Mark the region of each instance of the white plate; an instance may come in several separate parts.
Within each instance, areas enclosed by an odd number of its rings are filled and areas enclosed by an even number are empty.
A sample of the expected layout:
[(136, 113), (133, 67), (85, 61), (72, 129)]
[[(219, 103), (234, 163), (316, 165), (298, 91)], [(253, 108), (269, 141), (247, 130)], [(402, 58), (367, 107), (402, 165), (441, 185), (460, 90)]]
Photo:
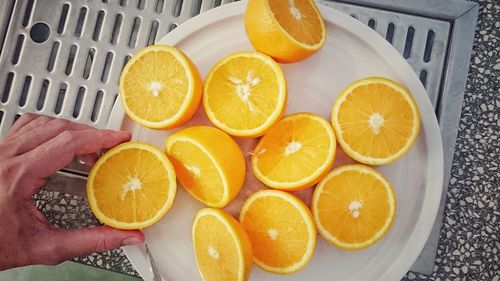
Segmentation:
[[(443, 155), (439, 127), (432, 107), (424, 88), (411, 68), (395, 49), (374, 31), (351, 17), (329, 7), (319, 6), (327, 28), (327, 42), (321, 51), (306, 61), (290, 65), (283, 65), (288, 84), (289, 94), (287, 112), (308, 111), (320, 114), (329, 120), (331, 106), (338, 93), (352, 81), (367, 76), (384, 76), (404, 84), (413, 94), (421, 111), (422, 130), (416, 144), (406, 156), (391, 165), (377, 168), (387, 176), (395, 188), (398, 201), (398, 208), (394, 225), (385, 238), (369, 249), (353, 252), (344, 251), (333, 247), (319, 237), (313, 261), (303, 270), (290, 276), (281, 276), (265, 272), (255, 266), (249, 279), (258, 281), (275, 280), (338, 280), (399, 280), (408, 270), (422, 249), (434, 222), (440, 200), (443, 175)], [(203, 78), (218, 60), (236, 51), (253, 50), (245, 34), (243, 17), (246, 1), (230, 4), (208, 11), (186, 22), (163, 38), (159, 43), (173, 45), (184, 51), (198, 67)], [(203, 206), (195, 201), (180, 186), (173, 207), (160, 222), (144, 230), (148, 244), (161, 273), (166, 281), (201, 280), (196, 268), (191, 238), (191, 225), (196, 211)], [(163, 149), (164, 139), (174, 131), (153, 131), (136, 125), (125, 116), (120, 102), (117, 102), (111, 116), (109, 128), (131, 130), (134, 139), (149, 142)], [(142, 247), (123, 247), (126, 254), (138, 272), (148, 281), (152, 278), (148, 261)], [(227, 210), (236, 215), (243, 199), (255, 189), (263, 187), (249, 172), (244, 189)], [(201, 106), (199, 112), (187, 125), (209, 124)], [(247, 153), (255, 144), (255, 140), (239, 141)], [(349, 161), (344, 155), (336, 159), (335, 166)], [(310, 190), (300, 194), (305, 198)]]

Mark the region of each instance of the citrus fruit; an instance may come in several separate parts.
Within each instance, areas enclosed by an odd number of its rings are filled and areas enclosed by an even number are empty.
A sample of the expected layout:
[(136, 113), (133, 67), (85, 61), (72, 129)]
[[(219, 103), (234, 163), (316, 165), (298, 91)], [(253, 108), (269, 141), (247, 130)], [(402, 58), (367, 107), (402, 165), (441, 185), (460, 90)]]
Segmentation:
[(245, 14), (245, 26), (247, 34), (251, 42), (255, 49), (272, 57), (277, 61), (283, 63), (291, 63), (299, 61), (309, 57), (320, 50), (325, 42), (326, 32), (323, 20), (313, 0), (249, 0), (247, 6)]
[(188, 121), (198, 109), (201, 98), (202, 83), (198, 70), (185, 54), (174, 47), (163, 45), (154, 45), (142, 49), (134, 55), (126, 65), (122, 72), (119, 85), (120, 96), (125, 111), (130, 118), (142, 126), (155, 129), (164, 129), (176, 127)]
[(322, 117), (318, 115), (310, 113), (296, 113), (285, 117), (276, 124), (266, 135), (262, 137), (252, 154), (251, 162), (254, 175), (263, 183), (272, 188), (287, 190), (300, 190), (311, 186), (320, 181), (326, 174), (333, 163), (336, 152), (336, 142), (333, 130), (330, 124)]
[(420, 125), (420, 116), (418, 108), (411, 94), (407, 89), (395, 82), (385, 78), (377, 77), (369, 77), (354, 82), (344, 89), (334, 103), (331, 115), (333, 127), (340, 145), (344, 152), (354, 159), (362, 163), (373, 165), (381, 165), (393, 162), (400, 158), (407, 153), (415, 142), (419, 133)]
[(212, 123), (219, 128), (231, 135), (243, 137), (253, 137), (261, 135), (275, 123), (284, 111), (287, 95), (285, 78), (281, 67), (268, 56), (253, 52), (242, 52), (230, 55), (219, 62), (212, 68), (205, 82), (203, 100), (205, 112)]
[(146, 143), (134, 142), (129, 142), (118, 145), (106, 152), (91, 169), (87, 182), (87, 196), (91, 210), (102, 223), (120, 229), (139, 229), (147, 227), (158, 221), (165, 215), (172, 205), (176, 192), (176, 181), (174, 168), (164, 153), (160, 150)]
[(312, 216), (308, 208), (300, 199), (286, 192), (278, 190), (261, 190), (251, 195), (245, 202), (240, 213), (240, 221), (249, 236), (252, 246), (254, 261), (258, 266), (267, 271), (275, 273), (284, 274), (294, 273), (305, 267), (311, 259), (314, 252), (317, 235)]
[(318, 185), (313, 193), (312, 204), (312, 210), (319, 233), (328, 241), (338, 247), (348, 250), (356, 250), (368, 247), (376, 242), (386, 234), (392, 225), (396, 211), (396, 198), (394, 190), (386, 178), (372, 168), (363, 165), (353, 164), (339, 167), (331, 171)]
[(210, 207), (223, 207), (229, 203), (239, 192), (244, 182), (246, 169), (245, 162), (242, 151), (236, 142), (228, 135), (222, 131), (216, 128), (205, 126), (193, 126), (180, 131), (168, 137), (165, 143), (165, 151), (172, 162), (176, 172), (178, 179), (187, 192), (191, 194), (194, 198)]
[(250, 242), (247, 234), (239, 222), (228, 214), (218, 209), (208, 208), (203, 208), (196, 214), (192, 230), (192, 236), (197, 266), (203, 281), (242, 281), (247, 280), (251, 270), (252, 264), (252, 251)]

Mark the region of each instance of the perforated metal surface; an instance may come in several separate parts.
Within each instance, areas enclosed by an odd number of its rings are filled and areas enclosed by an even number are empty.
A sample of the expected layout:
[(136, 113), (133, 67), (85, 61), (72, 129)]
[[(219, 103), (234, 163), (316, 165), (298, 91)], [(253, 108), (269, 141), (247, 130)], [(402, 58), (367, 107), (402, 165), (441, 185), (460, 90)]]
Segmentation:
[[(2, 0), (0, 4), (0, 120), (0, 138), (4, 135), (15, 120), (25, 111), (61, 117), (101, 128), (105, 127), (118, 93), (118, 81), (121, 70), (129, 58), (137, 49), (151, 44), (189, 18), (211, 8), (234, 1), (230, 0), (76, 0), (72, 1), (38, 0)], [(368, 25), (389, 41), (406, 58), (426, 88), (439, 120), (444, 144), (445, 160), (445, 182), (442, 202), (444, 202), (453, 154), (477, 14), (477, 5), (463, 0), (316, 0), (321, 3), (343, 11)], [(49, 183), (53, 188), (66, 192), (82, 193), (87, 167), (74, 163), (65, 169), (64, 176), (52, 177)], [(421, 272), (432, 272), (442, 213), (442, 207), (432, 234), (422, 256), (414, 269)]]
[(331, 6), (348, 14), (363, 22), (376, 31), (396, 48), (410, 64), (426, 88), (431, 101), (435, 108), (437, 106), (441, 83), (443, 78), (443, 71), (446, 58), (446, 52), (450, 31), (450, 22), (426, 17), (392, 12), (370, 7), (359, 6), (343, 3), (339, 3), (323, 1), (326, 5)]
[(181, 23), (200, 12), (229, 1), (208, 1), (158, 0), (151, 1), (141, 0), (64, 1), (42, 0), (21, 0), (8, 2), (5, 13), (12, 9), (10, 26), (6, 34), (0, 58), (0, 85), (6, 85), (0, 88), (1, 111), (0, 136), (4, 135), (17, 116), (23, 112), (33, 112), (60, 117), (104, 128), (117, 95), (117, 85), (121, 70), (126, 62), (136, 50), (153, 43)]

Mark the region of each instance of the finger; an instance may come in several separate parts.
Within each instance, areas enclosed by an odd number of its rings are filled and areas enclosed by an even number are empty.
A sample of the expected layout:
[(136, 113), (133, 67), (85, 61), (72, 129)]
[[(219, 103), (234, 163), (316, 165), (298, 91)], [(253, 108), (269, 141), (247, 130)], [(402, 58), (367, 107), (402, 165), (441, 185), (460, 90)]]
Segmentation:
[[(30, 126), (31, 123), (20, 129), (18, 135), (13, 139), (14, 145), (13, 153), (16, 156), (23, 154), (37, 147), (53, 138), (57, 136), (64, 131), (69, 130), (85, 130), (92, 129), (92, 127), (82, 124), (77, 123), (64, 119), (53, 119), (35, 127), (30, 130), (23, 133), (24, 129)], [(35, 119), (32, 123), (37, 123)]]
[(48, 116), (43, 115), (39, 115), (37, 118), (30, 122), (25, 125), (16, 132), (17, 133), (12, 136), (14, 137), (18, 137), (23, 135), (33, 130), (34, 129), (39, 127), (55, 119), (55, 118)]
[(33, 121), (40, 118), (40, 117), (44, 117), (46, 116), (39, 115), (32, 113), (24, 113), (18, 120), (14, 122), (14, 123), (10, 129), (6, 137), (7, 138), (15, 134), (22, 128)]
[(53, 229), (41, 237), (42, 241), (39, 241), (43, 244), (38, 248), (37, 255), (48, 257), (52, 256), (53, 260), (43, 261), (43, 263), (56, 264), (63, 261), (97, 252), (102, 252), (123, 246), (140, 244), (144, 243), (144, 234), (139, 230), (120, 230), (105, 226), (82, 229), (73, 230)]
[(119, 131), (90, 129), (90, 130), (65, 131), (61, 133), (54, 138), (34, 149), (20, 156), (26, 165), (27, 173), (31, 175), (31, 178), (45, 178), (49, 176), (67, 165), (72, 161), (75, 156), (97, 152), (103, 149), (110, 148), (126, 141), (130, 140), (131, 136), (129, 132)]

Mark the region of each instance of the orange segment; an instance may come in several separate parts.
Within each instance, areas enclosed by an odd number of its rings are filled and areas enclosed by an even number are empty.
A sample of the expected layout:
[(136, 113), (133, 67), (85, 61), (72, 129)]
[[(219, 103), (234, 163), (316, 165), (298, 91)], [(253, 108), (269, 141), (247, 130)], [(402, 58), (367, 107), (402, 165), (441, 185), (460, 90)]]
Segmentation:
[(205, 111), (208, 117), (216, 126), (229, 134), (237, 136), (250, 137), (262, 135), (280, 116), (284, 109), (286, 101), (286, 88), (284, 75), (279, 65), (267, 56), (257, 53), (237, 53), (227, 57), (215, 65), (210, 72), (205, 82), (203, 100)]
[(192, 236), (197, 266), (203, 281), (242, 281), (247, 280), (251, 270), (252, 264), (252, 251), (250, 242), (247, 234), (239, 222), (229, 215), (218, 209), (206, 208), (199, 211), (196, 215), (193, 225), (192, 232)]
[(195, 199), (211, 207), (223, 207), (229, 203), (239, 193), (244, 181), (246, 168), (243, 154), (237, 143), (229, 136), (222, 131), (212, 127), (202, 126), (194, 126), (178, 132), (168, 137), (165, 144), (165, 150), (174, 165), (176, 173), (181, 184)]
[(295, 272), (305, 267), (311, 259), (314, 252), (316, 240), (316, 231), (310, 211), (304, 203), (296, 197), (286, 192), (275, 190), (262, 190), (253, 194), (245, 201), (240, 214), (240, 221), (249, 235), (252, 246), (254, 258), (254, 262), (263, 269), (274, 273), (287, 274)]
[(374, 169), (361, 165), (346, 165), (333, 170), (317, 187), (313, 194), (312, 209), (319, 232), (325, 239), (334, 245), (347, 250), (356, 250), (368, 247), (382, 238), (390, 228), (394, 219), (396, 211), (396, 200), (394, 190), (388, 181)]
[(326, 35), (326, 31), (324, 22), (313, 0), (249, 0), (245, 14), (245, 25), (247, 34), (251, 42), (255, 49), (272, 57), (278, 62), (289, 63), (296, 62), (307, 58), (321, 49), (324, 44)]
[(321, 180), (333, 163), (336, 151), (336, 143), (333, 130), (328, 122), (321, 116), (309, 113), (298, 113), (287, 116), (277, 123), (260, 141), (253, 153), (252, 158), (252, 168), (255, 175), (260, 181), (269, 186), (274, 188), (288, 190), (297, 190), (309, 187)]
[(406, 154), (415, 142), (419, 133), (420, 121), (418, 108), (410, 93), (402, 86), (388, 79), (376, 77), (369, 77), (355, 82), (348, 86), (339, 96), (333, 105), (332, 116), (332, 124), (335, 130), (338, 141), (344, 151), (354, 159), (365, 164), (380, 165), (391, 163)]
[(101, 157), (93, 167), (89, 175), (87, 183), (87, 195), (91, 209), (100, 221), (115, 228), (128, 229), (144, 228), (151, 225), (161, 219), (171, 207), (176, 193), (176, 186), (175, 173), (172, 165), (163, 152), (148, 144), (135, 142), (129, 142), (114, 147)]
[(122, 72), (120, 83), (120, 96), (126, 112), (131, 119), (144, 126), (151, 128), (160, 129), (176, 127), (188, 121), (195, 114), (201, 99), (201, 79), (198, 71), (188, 58), (179, 50), (173, 47), (164, 45), (153, 45), (140, 50), (127, 64)]

